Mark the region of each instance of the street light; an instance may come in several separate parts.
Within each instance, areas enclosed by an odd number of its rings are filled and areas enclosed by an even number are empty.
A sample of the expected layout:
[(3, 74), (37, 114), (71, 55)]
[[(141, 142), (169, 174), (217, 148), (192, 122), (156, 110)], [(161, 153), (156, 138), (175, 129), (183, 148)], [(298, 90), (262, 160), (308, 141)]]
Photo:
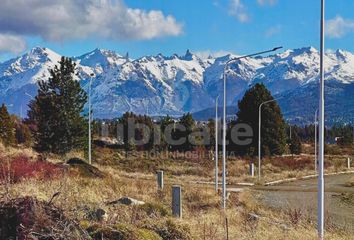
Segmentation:
[(318, 119), (317, 114), (318, 116), (318, 109), (316, 109), (315, 114), (314, 125), (315, 141), (314, 145), (315, 151), (314, 156), (315, 154), (315, 173), (317, 173), (317, 131)]
[(276, 101), (282, 97), (278, 97), (280, 98), (269, 100), (264, 102), (259, 105), (259, 119), (258, 136), (258, 180), (262, 179), (261, 178), (261, 110), (262, 106), (268, 103), (270, 103)]
[(318, 175), (318, 208), (317, 206), (318, 214), (318, 235), (319, 239), (323, 239), (324, 235), (324, 171), (324, 113), (324, 47), (325, 15), (325, 0), (321, 0), (321, 24), (320, 29), (321, 27), (320, 36), (320, 84), (319, 115), (319, 149), (318, 153), (319, 157), (319, 161), (318, 168), (319, 168)]
[(25, 95), (26, 95), (31, 98), (35, 98), (34, 97), (26, 92), (25, 91)]
[(88, 147), (88, 151), (89, 163), (91, 166), (92, 162), (92, 153), (91, 146), (92, 142), (91, 135), (91, 124), (92, 120), (91, 115), (91, 90), (92, 78), (94, 77), (94, 73), (91, 73), (90, 75), (89, 88), (89, 92), (88, 96), (89, 100), (89, 125), (88, 142), (89, 140)]
[(216, 98), (215, 109), (215, 187), (216, 193), (218, 190), (218, 104), (219, 94)]
[(227, 130), (226, 121), (226, 98), (227, 100), (226, 93), (226, 81), (227, 77), (226, 75), (228, 68), (229, 64), (238, 60), (263, 54), (273, 52), (278, 50), (282, 48), (283, 47), (275, 47), (273, 49), (243, 56), (239, 57), (233, 58), (227, 61), (223, 70), (223, 147), (222, 152), (223, 150), (222, 171), (222, 205), (225, 210), (226, 208), (226, 128)]

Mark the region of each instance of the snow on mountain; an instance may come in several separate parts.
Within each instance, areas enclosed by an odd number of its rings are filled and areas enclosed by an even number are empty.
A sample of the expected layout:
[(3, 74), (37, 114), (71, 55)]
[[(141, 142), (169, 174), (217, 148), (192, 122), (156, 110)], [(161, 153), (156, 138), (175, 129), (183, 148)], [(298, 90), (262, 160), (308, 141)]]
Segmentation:
[(334, 81), (339, 81), (346, 84), (349, 84), (354, 82), (354, 55), (351, 53), (346, 51), (340, 50), (338, 50), (334, 52), (328, 52), (326, 56), (327, 56), (326, 61), (330, 62), (331, 63), (327, 65), (326, 70), (326, 79)]
[[(182, 56), (175, 55), (167, 57), (160, 54), (153, 56), (145, 56), (135, 60), (129, 58), (128, 54), (123, 56), (109, 50), (96, 49), (91, 52), (78, 57), (73, 58), (77, 65), (78, 78), (83, 88), (87, 91), (91, 72), (95, 74), (92, 83), (92, 98), (95, 117), (115, 117), (127, 111), (133, 111), (139, 113), (148, 113), (152, 115), (161, 115), (165, 114), (178, 115), (188, 111), (193, 112), (199, 111), (214, 106), (216, 95), (222, 95), (223, 82), (222, 77), (226, 61), (237, 56), (229, 55), (217, 58), (209, 58), (203, 59), (188, 51)], [(235, 105), (249, 87), (258, 82), (262, 82), (276, 95), (288, 94), (292, 93), (295, 97), (298, 90), (305, 94), (307, 88), (312, 91), (317, 88), (311, 87), (318, 81), (319, 52), (312, 47), (288, 50), (278, 54), (269, 56), (244, 59), (235, 62), (228, 67), (227, 76), (228, 105)], [(28, 53), (0, 64), (0, 100), (14, 106), (12, 112), (19, 113), (19, 103), (24, 110), (30, 97), (24, 97), (28, 92), (32, 95), (36, 94), (36, 83), (40, 80), (48, 79), (49, 71), (60, 59), (60, 55), (46, 48), (36, 47)], [(341, 50), (326, 52), (325, 67), (326, 72), (325, 76), (327, 81), (333, 83), (334, 88), (343, 89), (354, 89), (342, 87), (354, 84), (354, 57), (352, 53)], [(291, 108), (291, 104), (284, 103), (285, 108)]]
[(116, 68), (112, 69), (101, 75), (93, 94), (99, 99), (97, 108), (101, 110), (106, 108), (104, 102), (109, 101), (112, 113), (130, 111), (154, 114), (181, 114), (185, 111), (189, 111), (207, 107), (210, 102), (200, 101), (202, 99), (207, 99), (208, 97), (203, 88), (203, 74), (206, 68), (211, 64), (212, 60), (203, 60), (187, 51), (186, 55), (182, 56), (173, 55), (172, 57), (166, 57), (161, 54), (154, 56), (146, 56), (136, 60), (125, 63)]
[(94, 51), (90, 52), (78, 57), (73, 58), (77, 63), (78, 64), (78, 68), (83, 70), (84, 72), (92, 70), (97, 74), (101, 74), (110, 69), (121, 65), (128, 61), (130, 61), (129, 56), (122, 56), (113, 51), (101, 49), (95, 49)]
[(10, 89), (16, 89), (21, 87), (27, 84), (34, 84), (43, 79), (47, 79), (49, 77), (49, 73), (48, 69), (50, 69), (54, 67), (60, 59), (61, 56), (47, 48), (35, 47), (28, 53), (18, 58), (12, 59), (1, 64), (0, 67), (0, 88), (3, 93)]

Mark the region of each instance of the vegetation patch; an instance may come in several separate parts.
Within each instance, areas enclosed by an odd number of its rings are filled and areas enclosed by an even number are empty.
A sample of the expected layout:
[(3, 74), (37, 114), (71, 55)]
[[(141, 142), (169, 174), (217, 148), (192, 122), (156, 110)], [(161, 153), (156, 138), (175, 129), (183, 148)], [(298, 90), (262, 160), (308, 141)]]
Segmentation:
[(339, 197), (340, 201), (351, 206), (354, 205), (354, 193), (342, 193), (338, 195), (334, 195), (337, 197)]
[(20, 181), (24, 179), (33, 178), (44, 180), (55, 178), (61, 175), (63, 168), (59, 165), (44, 161), (31, 161), (28, 157), (24, 156), (18, 156), (10, 161), (6, 161), (5, 159), (0, 159), (0, 170), (1, 168), (0, 177), (1, 182), (5, 180), (15, 183)]
[(104, 239), (111, 240), (160, 240), (162, 239), (157, 233), (147, 229), (142, 228), (138, 228), (132, 225), (124, 224), (118, 224), (110, 226), (96, 224), (91, 226), (87, 229), (93, 239), (98, 240)]
[(69, 219), (64, 215), (62, 210), (57, 208), (52, 205), (45, 202), (42, 202), (30, 197), (25, 197), (7, 201), (0, 202), (0, 239), (37, 239), (41, 240), (58, 239), (88, 239), (88, 235), (86, 231), (82, 230), (76, 222)]
[(313, 159), (311, 159), (308, 157), (304, 158), (294, 157), (289, 156), (291, 157), (275, 157), (270, 160), (272, 165), (276, 167), (278, 167), (282, 169), (295, 170), (301, 170), (313, 165)]
[(346, 187), (354, 187), (354, 177), (352, 178), (347, 182), (345, 184)]
[(144, 204), (139, 206), (140, 209), (144, 211), (150, 216), (154, 216), (158, 217), (161, 216), (163, 217), (168, 215), (169, 213), (169, 212), (166, 207), (161, 204), (155, 203), (146, 203)]
[(100, 178), (104, 178), (105, 176), (105, 174), (97, 168), (85, 162), (85, 161), (78, 158), (73, 158), (69, 160), (68, 159), (67, 163), (70, 167), (71, 172), (74, 173), (78, 174), (80, 176), (85, 177)]
[(149, 225), (147, 225), (144, 227), (158, 233), (161, 236), (163, 240), (188, 240), (192, 239), (192, 238), (189, 227), (187, 225), (179, 224), (169, 219), (166, 221), (162, 221)]

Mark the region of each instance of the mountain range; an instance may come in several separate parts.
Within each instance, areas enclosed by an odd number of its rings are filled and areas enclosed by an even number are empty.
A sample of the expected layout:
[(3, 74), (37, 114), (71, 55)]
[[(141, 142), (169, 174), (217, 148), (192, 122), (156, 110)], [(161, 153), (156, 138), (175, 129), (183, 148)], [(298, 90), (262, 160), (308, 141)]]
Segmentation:
[[(223, 83), (222, 78), (224, 66), (228, 60), (238, 56), (231, 54), (220, 57), (201, 58), (187, 50), (184, 55), (165, 56), (161, 54), (132, 59), (127, 54), (123, 56), (109, 50), (97, 49), (78, 57), (72, 57), (77, 67), (77, 74), (75, 78), (87, 92), (92, 73), (92, 95), (93, 113), (96, 118), (115, 118), (128, 111), (155, 116), (167, 115), (178, 116), (186, 112), (193, 112), (196, 119), (205, 120), (214, 116), (215, 99), (218, 95), (222, 96)], [(254, 84), (262, 82), (278, 100), (286, 119), (291, 122), (301, 124), (313, 122), (314, 114), (318, 104), (319, 53), (313, 46), (297, 49), (290, 49), (278, 54), (268, 56), (243, 59), (231, 64), (227, 73), (227, 102), (229, 115), (234, 115), (237, 110), (237, 101), (241, 99), (245, 91)], [(41, 47), (36, 47), (23, 55), (0, 63), (0, 102), (7, 103), (10, 112), (24, 117), (28, 109), (27, 105), (31, 98), (36, 95), (38, 81), (48, 79), (50, 69), (57, 65), (61, 55), (47, 48)], [(327, 51), (325, 55), (325, 68), (326, 120), (328, 124), (353, 122), (354, 114), (354, 54), (343, 50)], [(220, 97), (219, 107), (223, 103)]]

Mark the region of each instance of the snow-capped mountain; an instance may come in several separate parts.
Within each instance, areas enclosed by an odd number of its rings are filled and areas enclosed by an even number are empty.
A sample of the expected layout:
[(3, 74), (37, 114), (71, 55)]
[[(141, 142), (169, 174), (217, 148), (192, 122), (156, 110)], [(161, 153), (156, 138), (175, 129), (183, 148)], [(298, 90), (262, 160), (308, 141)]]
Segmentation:
[[(236, 55), (203, 59), (188, 51), (182, 56), (175, 55), (168, 57), (161, 54), (154, 56), (146, 56), (133, 60), (127, 54), (123, 56), (109, 50), (97, 49), (81, 56), (73, 58), (76, 63), (78, 74), (76, 78), (87, 91), (90, 75), (94, 74), (92, 85), (92, 100), (95, 117), (113, 118), (118, 116), (127, 111), (131, 111), (153, 115), (179, 115), (185, 112), (197, 112), (214, 106), (216, 95), (222, 95), (223, 83), (222, 79), (225, 63)], [(316, 106), (319, 57), (319, 52), (312, 47), (290, 50), (271, 56), (242, 59), (230, 65), (227, 71), (227, 77), (228, 105), (235, 106), (246, 90), (255, 83), (262, 82), (271, 90), (274, 95), (283, 96), (280, 101), (281, 106), (286, 117), (293, 120), (298, 118), (309, 119)], [(28, 102), (36, 93), (37, 81), (49, 79), (49, 71), (60, 59), (61, 55), (54, 52), (47, 48), (37, 47), (22, 56), (0, 64), (0, 101), (8, 104), (11, 112), (24, 116)], [(352, 104), (354, 100), (354, 57), (352, 53), (341, 50), (326, 52), (325, 64), (329, 114), (332, 119), (340, 116), (341, 112), (330, 110), (340, 103), (345, 113), (354, 115), (354, 109)]]
[(2, 94), (10, 90), (14, 90), (22, 87), (28, 84), (36, 84), (40, 80), (49, 78), (49, 73), (48, 69), (52, 68), (57, 64), (61, 57), (60, 55), (46, 48), (38, 48), (33, 48), (30, 52), (18, 58), (12, 59), (0, 65), (0, 88)]
[(93, 71), (97, 74), (101, 74), (109, 70), (110, 69), (115, 68), (125, 63), (130, 60), (128, 54), (124, 57), (118, 54), (113, 51), (101, 49), (96, 49), (93, 51), (78, 57), (73, 58), (76, 62), (78, 65), (79, 71), (80, 73), (80, 69), (85, 72), (90, 72), (90, 70), (95, 70)]

